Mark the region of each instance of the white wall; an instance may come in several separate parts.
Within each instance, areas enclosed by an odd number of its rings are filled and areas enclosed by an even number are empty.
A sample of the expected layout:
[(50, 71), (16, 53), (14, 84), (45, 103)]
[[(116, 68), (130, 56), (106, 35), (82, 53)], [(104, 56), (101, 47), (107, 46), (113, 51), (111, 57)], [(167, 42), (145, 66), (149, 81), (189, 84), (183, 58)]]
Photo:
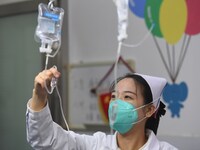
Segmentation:
[[(84, 62), (105, 61), (115, 60), (117, 47), (117, 17), (115, 5), (114, 5), (112, 0), (68, 0), (69, 32), (69, 59), (70, 63)], [(193, 145), (199, 146), (198, 142), (200, 139), (200, 132), (199, 127), (200, 123), (200, 119), (198, 115), (200, 102), (199, 101), (199, 86), (200, 80), (197, 78), (200, 76), (199, 59), (200, 53), (199, 49), (200, 45), (200, 35), (192, 37), (187, 55), (186, 56), (176, 83), (186, 82), (189, 88), (189, 94), (187, 99), (184, 103), (184, 108), (180, 111), (181, 117), (179, 118), (171, 118), (170, 110), (161, 120), (159, 131), (159, 136), (162, 137), (182, 149), (199, 149)], [(141, 73), (165, 77), (171, 83), (170, 79), (164, 66), (154, 42), (152, 36), (149, 36), (142, 45), (136, 48), (122, 48), (122, 56), (127, 59), (133, 59), (136, 63), (136, 71)], [(127, 43), (138, 43), (148, 31), (144, 21), (130, 13), (129, 18), (128, 38)], [(180, 47), (182, 41), (180, 41), (177, 47)]]

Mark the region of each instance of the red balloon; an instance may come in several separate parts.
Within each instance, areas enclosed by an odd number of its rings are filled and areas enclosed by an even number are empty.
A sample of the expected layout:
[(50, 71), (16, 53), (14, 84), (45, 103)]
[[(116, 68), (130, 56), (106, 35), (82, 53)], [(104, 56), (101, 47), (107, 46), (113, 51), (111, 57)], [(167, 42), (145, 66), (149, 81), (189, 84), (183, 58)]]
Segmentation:
[(185, 33), (189, 35), (194, 35), (200, 33), (200, 0), (186, 0), (186, 2), (188, 10), (188, 17)]

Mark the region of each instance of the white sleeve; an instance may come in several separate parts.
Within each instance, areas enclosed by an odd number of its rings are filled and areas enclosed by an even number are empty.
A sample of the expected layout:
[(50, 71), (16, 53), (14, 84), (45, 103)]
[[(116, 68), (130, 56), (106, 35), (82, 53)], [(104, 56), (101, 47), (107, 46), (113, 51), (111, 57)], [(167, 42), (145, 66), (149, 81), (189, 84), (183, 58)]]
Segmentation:
[[(43, 108), (40, 112), (37, 112), (33, 111), (27, 104), (26, 118), (26, 122), (27, 140), (28, 142), (33, 148), (38, 150), (43, 149), (47, 150), (47, 149), (51, 150), (58, 149), (62, 149), (66, 147), (67, 141), (67, 133), (65, 133), (64, 129), (63, 129), (55, 123), (53, 122), (48, 105)], [(62, 140), (59, 140), (56, 138), (60, 136), (62, 136)]]
[(53, 122), (48, 105), (43, 108), (40, 112), (33, 112), (27, 104), (26, 121), (27, 141), (34, 149), (39, 150), (63, 150), (74, 149), (78, 150), (95, 149), (98, 144), (96, 139), (94, 136), (82, 135), (77, 134), (71, 131), (67, 131), (65, 130), (60, 126), (54, 122)]
[[(60, 126), (54, 122), (53, 122), (50, 111), (48, 105), (43, 108), (40, 112), (33, 112), (27, 104), (26, 120), (27, 142), (36, 150), (115, 150), (117, 149), (116, 134), (116, 132), (114, 136), (110, 135), (111, 136), (106, 136), (106, 134), (101, 132), (98, 132), (92, 135), (83, 135), (77, 134), (72, 131), (67, 131), (65, 130)], [(160, 142), (160, 149), (166, 150), (177, 150), (176, 148), (165, 142)]]

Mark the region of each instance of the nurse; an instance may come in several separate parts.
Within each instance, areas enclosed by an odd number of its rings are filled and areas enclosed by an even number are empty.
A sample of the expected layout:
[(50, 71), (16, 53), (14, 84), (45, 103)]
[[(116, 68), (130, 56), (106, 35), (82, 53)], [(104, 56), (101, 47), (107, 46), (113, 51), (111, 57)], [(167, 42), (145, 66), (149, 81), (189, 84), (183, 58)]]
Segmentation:
[(53, 122), (48, 105), (47, 94), (45, 87), (45, 82), (49, 81), (53, 77), (60, 78), (60, 73), (54, 68), (42, 71), (35, 77), (33, 94), (27, 105), (26, 121), (27, 139), (30, 144), (34, 149), (39, 150), (90, 150), (162, 150), (176, 150), (178, 149), (166, 142), (159, 141), (156, 136), (157, 130), (159, 123), (160, 117), (165, 114), (165, 105), (160, 100), (163, 89), (166, 84), (166, 80), (163, 78), (139, 74), (127, 74), (117, 79), (117, 85), (113, 84), (111, 87), (112, 96), (109, 107), (109, 117), (110, 127), (116, 131), (113, 135), (108, 135), (102, 132), (97, 132), (92, 135), (78, 134), (72, 131), (67, 131), (54, 122)]

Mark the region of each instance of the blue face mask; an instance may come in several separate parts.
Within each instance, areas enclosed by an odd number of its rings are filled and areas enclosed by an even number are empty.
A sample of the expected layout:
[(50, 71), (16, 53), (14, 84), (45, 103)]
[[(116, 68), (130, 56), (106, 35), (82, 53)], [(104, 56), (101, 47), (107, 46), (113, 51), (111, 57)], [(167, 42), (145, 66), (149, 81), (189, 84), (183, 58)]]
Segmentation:
[(117, 100), (111, 101), (109, 105), (108, 113), (109, 117), (109, 123), (111, 128), (117, 131), (122, 134), (126, 133), (132, 128), (134, 124), (138, 122), (138, 113), (135, 107), (131, 104), (122, 100), (118, 99)]

